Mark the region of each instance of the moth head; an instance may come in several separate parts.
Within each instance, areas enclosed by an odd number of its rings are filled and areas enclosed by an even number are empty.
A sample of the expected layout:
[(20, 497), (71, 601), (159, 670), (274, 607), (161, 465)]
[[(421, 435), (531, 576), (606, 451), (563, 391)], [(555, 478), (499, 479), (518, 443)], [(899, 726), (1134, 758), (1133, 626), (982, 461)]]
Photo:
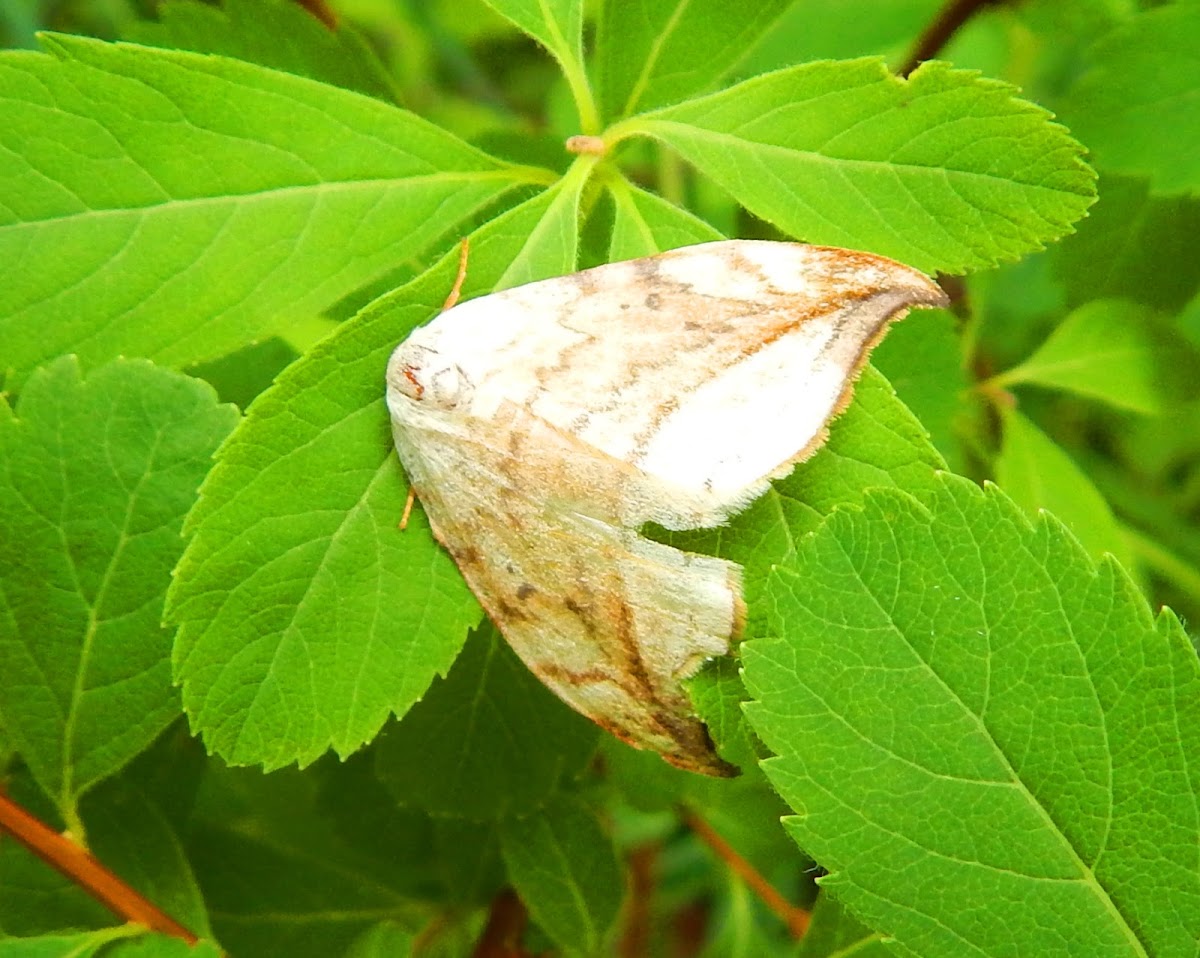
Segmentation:
[(416, 343), (406, 342), (396, 349), (389, 362), (387, 378), (390, 389), (427, 408), (450, 410), (469, 401), (474, 387), (460, 366), (443, 358), (434, 348)]

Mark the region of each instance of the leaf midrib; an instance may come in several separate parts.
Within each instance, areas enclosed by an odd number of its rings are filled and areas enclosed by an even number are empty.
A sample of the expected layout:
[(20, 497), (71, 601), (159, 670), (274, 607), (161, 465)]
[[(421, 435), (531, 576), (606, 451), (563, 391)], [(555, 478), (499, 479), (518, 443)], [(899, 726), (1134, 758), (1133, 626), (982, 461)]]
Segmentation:
[[(671, 138), (658, 134), (656, 130), (682, 131), (691, 140), (711, 140), (713, 145), (726, 149), (753, 150), (785, 156), (792, 159), (801, 158), (814, 162), (869, 170), (873, 172), (909, 172), (922, 175), (935, 175), (942, 180), (954, 179), (976, 181), (1026, 189), (1045, 191), (1054, 195), (1084, 195), (1073, 191), (1017, 179), (1015, 175), (1007, 175), (967, 170), (952, 169), (935, 165), (924, 165), (875, 159), (861, 159), (828, 156), (814, 149), (801, 149), (762, 142), (732, 133), (717, 131), (683, 122), (659, 119), (639, 121), (637, 129), (630, 128), (626, 135), (640, 132), (661, 139), (669, 146), (676, 147)], [(1060, 174), (1063, 170), (1053, 169), (1051, 173)]]
[(90, 208), (33, 220), (28, 219), (0, 225), (0, 238), (7, 232), (16, 232), (74, 220), (142, 214), (148, 211), (173, 211), (191, 206), (201, 207), (240, 202), (257, 198), (271, 201), (294, 194), (302, 195), (309, 194), (318, 199), (332, 193), (348, 194), (375, 189), (386, 190), (443, 183), (449, 184), (496, 180), (511, 180), (513, 189), (525, 182), (506, 170), (489, 171), (442, 171), (420, 175), (323, 182), (276, 187), (239, 193), (232, 192), (207, 196), (183, 198), (170, 197), (155, 203), (100, 209)]

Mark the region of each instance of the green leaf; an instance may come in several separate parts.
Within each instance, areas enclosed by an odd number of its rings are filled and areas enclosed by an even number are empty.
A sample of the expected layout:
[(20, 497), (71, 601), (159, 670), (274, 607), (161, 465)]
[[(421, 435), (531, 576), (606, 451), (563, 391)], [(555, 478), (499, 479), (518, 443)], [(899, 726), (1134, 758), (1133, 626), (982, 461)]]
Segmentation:
[(983, 362), (988, 369), (1003, 369), (1015, 365), (1035, 350), (1050, 329), (1059, 322), (1068, 310), (1062, 284), (1052, 275), (1049, 253), (1034, 254), (1015, 264), (1007, 264), (987, 273), (972, 275), (969, 280), (972, 316), (968, 334), (973, 341), (968, 347), (972, 362)]
[[(401, 716), (452, 663), (468, 630), (482, 614), (449, 556), (435, 544), (419, 507), (406, 531), (396, 529), (407, 496), (402, 471), (393, 450), (383, 393), (385, 365), (392, 350), (412, 329), (434, 316), (453, 285), (460, 258), (457, 248), (411, 284), (378, 301), (289, 368), (251, 408), (241, 427), (224, 447), (187, 525), (192, 537), (176, 571), (167, 615), (178, 626), (174, 665), (193, 728), (203, 734), (208, 746), (233, 764), (307, 765), (331, 746), (344, 756), (374, 736), (391, 711)], [(534, 264), (562, 263), (564, 254), (526, 252), (540, 222), (554, 207), (557, 191), (550, 190), (494, 220), (472, 237), (463, 296), (489, 291), (517, 257)]]
[(791, 0), (764, 0), (751, 4), (733, 4), (718, 0), (626, 0), (603, 3), (597, 26), (595, 69), (602, 113), (610, 121), (638, 112), (672, 103), (713, 88), (779, 18)]
[(406, 891), (416, 897), (428, 898), (438, 893), (440, 878), (434, 844), (435, 824), (430, 817), (418, 811), (400, 809), (375, 773), (375, 751), (366, 748), (345, 761), (325, 760), (304, 774), (316, 776), (319, 780), (312, 811), (312, 821), (321, 827), (359, 863), (358, 867), (394, 889)]
[(1179, 319), (1179, 325), (1181, 333), (1193, 347), (1200, 349), (1200, 292), (1185, 308)]
[[(738, 733), (745, 741), (746, 762), (737, 749), (729, 749), (729, 737), (718, 741), (723, 757), (740, 764), (741, 774), (734, 778), (720, 779), (684, 772), (663, 762), (655, 753), (633, 749), (613, 737), (603, 736), (600, 751), (606, 782), (620, 794), (622, 801), (641, 811), (666, 813), (674, 823), (682, 809), (701, 818), (762, 874), (779, 879), (788, 886), (812, 867), (812, 861), (788, 839), (781, 822), (788, 809), (767, 781), (757, 763), (757, 750), (766, 751), (750, 728), (743, 726)], [(702, 719), (711, 720), (713, 714), (702, 694), (698, 703)], [(713, 864), (719, 870), (725, 867), (714, 859)], [(734, 689), (724, 690), (732, 696)]]
[[(597, 764), (603, 767), (605, 782), (613, 788), (623, 803), (640, 812), (668, 817), (673, 825), (677, 819), (676, 808), (687, 796), (689, 779), (699, 777), (666, 763), (655, 753), (634, 748), (609, 735), (600, 737)], [(726, 782), (738, 779), (721, 779)]]
[(594, 813), (574, 796), (560, 795), (540, 811), (522, 818), (510, 817), (501, 823), (500, 835), (503, 858), (514, 887), (539, 927), (564, 949), (591, 954), (598, 954), (617, 915), (624, 891), (623, 875), (610, 838), (597, 821)]
[(220, 8), (192, 0), (168, 0), (157, 7), (158, 22), (136, 21), (123, 38), (142, 45), (224, 55), (390, 101), (395, 99), (391, 81), (375, 53), (362, 37), (343, 23), (332, 31), (299, 4), (286, 0), (224, 0)]
[(757, 768), (756, 738), (746, 725), (740, 705), (747, 699), (736, 659), (732, 656), (724, 656), (709, 663), (686, 683), (687, 688), (697, 714), (705, 724), (721, 757), (740, 768), (744, 774), (753, 774)]
[(812, 63), (755, 78), (715, 94), (628, 120), (611, 131), (613, 140), (640, 133), (663, 141), (753, 212), (791, 236), (813, 242), (869, 250), (896, 258), (926, 271), (960, 272), (1014, 259), (1066, 233), (1093, 201), (1093, 175), (1080, 159), (1082, 148), (1041, 108), (1015, 97), (1012, 86), (928, 61), (906, 81), (894, 77), (878, 59)]
[(124, 881), (189, 930), (201, 937), (212, 937), (209, 921), (203, 898), (185, 854), (183, 845), (163, 810), (136, 787), (118, 778), (108, 782), (88, 795), (83, 804), (83, 815), (88, 831), (90, 851)]
[(484, 931), (487, 914), (480, 911), (463, 913), (454, 911), (433, 922), (419, 934), (419, 949), (413, 958), (462, 958), (473, 954)]
[(941, 6), (940, 0), (871, 0), (848, 5), (846, 0), (806, 0), (791, 5), (773, 28), (739, 66), (739, 73), (756, 74), (817, 60), (854, 58), (866, 55), (885, 55), (891, 67), (898, 67), (911, 48), (915, 39)]
[(718, 231), (691, 213), (637, 187), (621, 177), (608, 184), (609, 192), (613, 199), (615, 211), (609, 246), (609, 261), (614, 262), (648, 256), (675, 248), (724, 239)]
[(215, 388), (222, 401), (232, 403), (245, 410), (257, 396), (266, 390), (286, 367), (298, 358), (298, 354), (283, 340), (277, 337), (271, 338), (245, 347), (213, 361), (192, 366), (185, 370), (189, 375), (206, 380)]
[(280, 326), (287, 318), (320, 310), (451, 230), (529, 175), (496, 161), (421, 119), (376, 100), (234, 60), (63, 36), (42, 38), (53, 56), (21, 52), (0, 55), (0, 142), (6, 149), (0, 168), (0, 259), (23, 264), (0, 289), (0, 356), (22, 375), (47, 358), (74, 349), (87, 367), (121, 354), (147, 356), (166, 364), (188, 364), (229, 352)]
[[(410, 894), (409, 862), (397, 862), (399, 875), (345, 845), (330, 831), (325, 810), (316, 804), (315, 773), (286, 770), (266, 776), (252, 770), (230, 770), (211, 763), (187, 838), (188, 858), (202, 888), (216, 934), (230, 954), (263, 958), (318, 958), (342, 954), (353, 940), (380, 921), (393, 921), (413, 931), (428, 917), (428, 907)], [(385, 848), (392, 847), (390, 835), (380, 839)], [(342, 801), (355, 803), (355, 795), (345, 794)], [(436, 862), (422, 861), (432, 872)]]
[(1090, 52), (1094, 67), (1079, 80), (1061, 111), (1096, 158), (1097, 166), (1107, 172), (1149, 177), (1154, 193), (1200, 192), (1200, 156), (1194, 147), (1200, 138), (1200, 61), (1194, 53), (1200, 44), (1200, 6), (1176, 3), (1140, 13), (1100, 40)]
[(488, 5), (545, 46), (560, 64), (572, 63), (582, 65), (583, 3), (579, 0), (486, 0)]
[(1035, 951), (1040, 956), (1190, 955), (1200, 934), (1200, 664), (1175, 616), (1166, 610), (1156, 619), (1115, 563), (1092, 563), (1057, 523), (1046, 517), (1031, 525), (994, 486), (985, 491), (945, 473), (923, 503), (894, 489), (869, 492), (861, 509), (839, 511), (776, 572), (769, 585), (774, 636), (742, 645), (751, 723), (778, 757), (764, 763), (769, 776), (798, 816), (787, 821), (795, 840), (831, 872), (822, 882), (860, 918), (922, 958)]
[(836, 899), (827, 894), (821, 894), (812, 910), (811, 923), (794, 958), (829, 958), (842, 955), (855, 958), (896, 958), (897, 951), (886, 946), (882, 935), (873, 932), (854, 920)]
[(0, 400), (0, 578), (0, 718), (11, 741), (68, 823), (75, 826), (78, 796), (141, 752), (179, 713), (178, 697), (171, 686), (168, 633), (160, 624), (170, 571), (181, 551), (180, 528), (217, 445), (237, 420), (235, 409), (219, 405), (207, 384), (139, 361), (118, 361), (97, 370), (83, 382), (75, 358), (64, 357), (30, 377), (14, 413)]
[(546, 47), (560, 66), (573, 93), (584, 133), (598, 133), (598, 119), (584, 66), (582, 40), (584, 13), (583, 0), (484, 0), (488, 5)]
[(411, 932), (394, 923), (386, 922), (372, 927), (357, 938), (346, 952), (346, 958), (396, 958), (411, 954), (417, 939)]
[(0, 958), (88, 958), (102, 953), (106, 958), (221, 958), (221, 950), (211, 941), (201, 941), (193, 945), (177, 938), (147, 933), (131, 924), (72, 935), (50, 935), (33, 938), (0, 940)]
[[(766, 780), (758, 763), (768, 753), (745, 719), (742, 706), (749, 698), (740, 675), (739, 663), (734, 656), (728, 656), (712, 662), (687, 684), (697, 713), (706, 724), (722, 757), (739, 767), (741, 774), (733, 780), (721, 780), (693, 775), (679, 776), (679, 789), (671, 804), (677, 806), (682, 804), (701, 817), (741, 854), (765, 875), (783, 868), (802, 872), (808, 865), (801, 854), (789, 854), (779, 819), (787, 810)], [(628, 780), (628, 787), (641, 790), (640, 781), (635, 777)]]
[[(71, 879), (48, 867), (46, 863), (5, 835), (0, 840), (0, 943), (6, 934), (26, 938), (56, 933), (66, 929), (101, 928), (113, 922), (113, 914)], [(62, 823), (44, 793), (34, 783), (27, 768), (18, 765), (5, 771), (4, 784), (6, 797), (53, 828), (62, 828)]]
[(796, 943), (790, 939), (778, 917), (771, 914), (757, 897), (739, 877), (729, 873), (723, 889), (724, 894), (719, 901), (720, 906), (707, 920), (712, 930), (700, 958), (792, 958), (796, 950)]
[[(78, 885), (48, 868), (46, 863), (6, 837), (0, 849), (0, 955), (5, 955), (4, 948), (17, 949), (15, 942), (54, 941), (53, 933), (65, 929), (94, 927), (99, 928), (115, 920), (110, 912), (80, 889)], [(98, 947), (111, 940), (113, 936), (98, 930), (78, 938), (80, 946), (93, 943)], [(16, 955), (24, 953), (13, 949), (6, 954)], [(15, 936), (12, 940), (5, 937), (6, 932)], [(68, 940), (75, 941), (77, 936), (67, 936)], [(45, 954), (60, 954), (56, 950)]]
[(1001, 487), (1024, 511), (1032, 522), (1043, 508), (1053, 514), (1071, 530), (1093, 559), (1100, 559), (1106, 552), (1111, 554), (1127, 569), (1133, 570), (1133, 557), (1108, 504), (1087, 476), (1063, 449), (1026, 417), (1014, 409), (1007, 409), (1002, 412), (1004, 431), (1002, 448), (995, 463), (996, 479)]
[(399, 804), (439, 815), (449, 815), (482, 821), (539, 807), (562, 783), (579, 772), (594, 752), (600, 729), (561, 703), (519, 660), (490, 623), (472, 635), (446, 679), (435, 682), (423, 700), (380, 738), (376, 772)]
[(962, 413), (967, 386), (955, 316), (945, 310), (924, 310), (895, 325), (872, 354), (872, 364), (887, 377), (899, 397), (916, 416), (929, 434), (930, 440), (954, 471), (961, 471), (962, 452), (955, 434), (955, 422)]
[[(740, 778), (721, 782), (693, 775), (685, 781), (680, 800), (687, 809), (700, 817), (761, 874), (787, 888), (793, 887), (798, 877), (811, 872), (813, 861), (790, 841), (783, 826), (788, 808), (755, 765), (748, 765)], [(713, 856), (713, 866), (723, 871), (727, 865)], [(636, 781), (629, 783), (631, 788), (638, 788)]]
[(493, 283), (492, 291), (514, 287), (549, 277), (564, 275), (576, 271), (579, 233), (580, 194), (594, 164), (593, 158), (582, 158), (574, 163), (566, 175), (547, 195), (547, 205), (540, 211), (536, 224), (500, 278)]
[(151, 934), (133, 938), (127, 938), (118, 942), (110, 949), (104, 952), (105, 958), (223, 958), (224, 954), (215, 942), (204, 940), (192, 945), (178, 938), (157, 934)]
[(1066, 288), (1068, 303), (1075, 307), (1096, 298), (1127, 298), (1171, 312), (1182, 308), (1200, 289), (1200, 258), (1196, 254), (1194, 237), (1200, 234), (1200, 200), (1188, 196), (1160, 197), (1151, 196), (1146, 181), (1107, 176), (1100, 178), (1100, 198), (1073, 235), (1067, 236), (1051, 254), (1055, 273)]
[(481, 823), (458, 818), (434, 817), (433, 822), (435, 847), (437, 854), (436, 865), (452, 902), (457, 905), (481, 905), (489, 902), (506, 882), (505, 870), (501, 859), (497, 826), (494, 821)]
[(1068, 315), (1028, 360), (992, 380), (995, 385), (1009, 387), (1024, 383), (1064, 390), (1137, 412), (1151, 414), (1162, 412), (1172, 391), (1169, 374), (1176, 348), (1156, 326), (1157, 318), (1151, 309), (1121, 300), (1093, 300)]
[(37, 938), (22, 938), (0, 939), (0, 958), (91, 958), (103, 947), (111, 942), (113, 936), (107, 932), (87, 932), (82, 934), (41, 936)]

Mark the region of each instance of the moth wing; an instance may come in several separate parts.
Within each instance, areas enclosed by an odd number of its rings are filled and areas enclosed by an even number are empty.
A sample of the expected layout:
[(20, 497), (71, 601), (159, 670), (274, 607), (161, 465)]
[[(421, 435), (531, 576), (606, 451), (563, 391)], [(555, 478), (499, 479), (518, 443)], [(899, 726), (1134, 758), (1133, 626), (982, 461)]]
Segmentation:
[(437, 537), (455, 559), (476, 596), (521, 659), (560, 699), (633, 746), (654, 749), (678, 767), (723, 776), (734, 771), (715, 754), (703, 724), (695, 718), (682, 682), (708, 658), (725, 654), (743, 619), (739, 567), (721, 559), (690, 554), (640, 537), (636, 531), (599, 517), (631, 468), (581, 444), (578, 439), (507, 404), (493, 420), (464, 423), (411, 406), (393, 421), (397, 447)]
[(498, 293), (454, 307), (409, 339), (440, 357), (471, 390), (471, 414), (485, 420), (510, 401), (614, 459), (634, 465), (641, 481), (629, 488), (620, 521), (631, 526), (650, 520), (677, 529), (717, 525), (744, 507), (823, 442), (826, 423), (848, 400), (856, 376), (889, 322), (916, 305), (944, 305), (942, 290), (920, 272), (880, 256), (846, 250), (778, 242), (726, 241), (683, 248), (644, 259), (612, 264)]

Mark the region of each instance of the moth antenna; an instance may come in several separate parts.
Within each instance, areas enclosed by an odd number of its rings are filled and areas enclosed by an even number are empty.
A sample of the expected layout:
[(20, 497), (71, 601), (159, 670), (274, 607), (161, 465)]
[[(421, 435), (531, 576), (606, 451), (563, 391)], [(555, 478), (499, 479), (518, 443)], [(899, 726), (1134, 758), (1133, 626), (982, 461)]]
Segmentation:
[(413, 508), (416, 497), (414, 488), (410, 485), (407, 495), (406, 503), (401, 516), (398, 527), (400, 531), (405, 531)]
[(449, 294), (442, 307), (442, 312), (449, 310), (457, 303), (466, 275), (469, 250), (469, 238), (465, 237), (461, 240), (458, 271), (455, 281)]

